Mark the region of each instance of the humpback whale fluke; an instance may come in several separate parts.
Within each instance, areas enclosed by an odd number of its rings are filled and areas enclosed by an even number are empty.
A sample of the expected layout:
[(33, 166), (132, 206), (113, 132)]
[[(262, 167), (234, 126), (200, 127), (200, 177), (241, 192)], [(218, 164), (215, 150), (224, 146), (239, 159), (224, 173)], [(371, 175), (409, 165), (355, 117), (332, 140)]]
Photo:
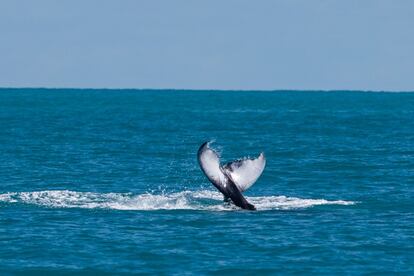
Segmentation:
[(220, 159), (217, 153), (209, 147), (210, 142), (205, 142), (200, 147), (198, 151), (198, 161), (203, 172), (210, 181), (226, 198), (230, 198), (234, 203), (235, 205), (247, 210), (255, 210), (255, 207), (251, 204), (243, 197), (242, 192), (243, 192), (253, 185), (263, 172), (266, 162), (264, 154), (263, 152), (255, 159), (246, 158), (227, 163), (223, 166), (220, 165)]

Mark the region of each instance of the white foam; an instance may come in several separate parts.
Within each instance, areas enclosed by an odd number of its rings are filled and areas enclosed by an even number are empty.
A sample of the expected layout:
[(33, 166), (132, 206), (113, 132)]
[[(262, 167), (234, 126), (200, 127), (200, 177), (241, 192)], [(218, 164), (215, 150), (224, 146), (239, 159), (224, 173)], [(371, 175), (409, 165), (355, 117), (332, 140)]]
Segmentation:
[[(223, 198), (221, 194), (217, 192), (209, 190), (193, 191), (185, 191), (174, 193), (153, 194), (149, 193), (135, 195), (128, 193), (103, 193), (81, 192), (66, 190), (50, 190), (48, 191), (22, 192), (15, 192), (0, 194), (0, 202), (7, 203), (22, 203), (54, 208), (83, 208), (92, 209), (96, 208), (103, 209), (128, 210), (196, 210), (227, 211), (236, 210), (239, 208), (227, 203), (223, 203)], [(292, 197), (280, 196), (262, 196), (260, 197), (245, 197), (249, 202), (256, 206), (257, 210), (285, 210), (307, 208), (319, 205), (351, 205), (356, 202), (340, 200), (331, 201), (324, 199), (304, 199)]]

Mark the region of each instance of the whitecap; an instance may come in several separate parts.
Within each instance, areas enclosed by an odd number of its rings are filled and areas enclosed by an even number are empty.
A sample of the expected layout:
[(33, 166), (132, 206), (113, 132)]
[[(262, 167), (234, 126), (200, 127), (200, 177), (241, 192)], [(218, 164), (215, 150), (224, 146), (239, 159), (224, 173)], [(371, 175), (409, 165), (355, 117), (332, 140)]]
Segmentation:
[[(21, 203), (53, 208), (76, 208), (97, 209), (132, 210), (192, 210), (225, 211), (238, 210), (239, 208), (227, 203), (223, 203), (223, 198), (221, 194), (217, 192), (209, 190), (191, 191), (185, 191), (173, 193), (163, 193), (157, 194), (147, 193), (134, 195), (130, 193), (103, 193), (81, 192), (66, 190), (48, 190), (44, 191), (22, 192), (13, 192), (0, 194), (0, 202), (7, 203)], [(294, 197), (278, 196), (263, 196), (253, 197), (245, 197), (251, 203), (256, 206), (257, 210), (282, 210), (301, 209), (321, 205), (351, 205), (356, 203), (352, 201), (317, 199), (303, 199)]]

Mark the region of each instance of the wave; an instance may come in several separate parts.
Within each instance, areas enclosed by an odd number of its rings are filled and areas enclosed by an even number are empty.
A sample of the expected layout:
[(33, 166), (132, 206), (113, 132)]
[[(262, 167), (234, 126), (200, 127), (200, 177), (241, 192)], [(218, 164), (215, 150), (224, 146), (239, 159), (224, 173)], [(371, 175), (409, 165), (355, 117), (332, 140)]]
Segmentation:
[[(135, 195), (130, 193), (104, 193), (82, 192), (66, 190), (49, 190), (45, 191), (23, 192), (13, 192), (0, 194), (0, 202), (7, 203), (18, 203), (29, 204), (53, 208), (75, 208), (98, 209), (131, 210), (193, 210), (224, 211), (239, 210), (239, 208), (231, 204), (224, 203), (222, 195), (217, 192), (208, 190), (194, 191), (185, 191), (174, 193), (169, 193), (155, 194), (147, 193)], [(292, 197), (280, 196), (261, 196), (257, 197), (245, 197), (248, 201), (256, 206), (257, 210), (281, 210), (300, 209), (307, 208), (319, 205), (351, 205), (356, 203), (352, 201), (317, 199), (304, 199)]]

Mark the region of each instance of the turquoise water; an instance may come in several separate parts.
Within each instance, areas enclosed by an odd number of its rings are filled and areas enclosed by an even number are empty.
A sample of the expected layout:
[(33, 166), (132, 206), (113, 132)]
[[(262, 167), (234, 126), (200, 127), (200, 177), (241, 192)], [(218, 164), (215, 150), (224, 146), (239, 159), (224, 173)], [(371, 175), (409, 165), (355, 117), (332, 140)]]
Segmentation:
[[(233, 274), (280, 274), (304, 273), (331, 274), (392, 273), (413, 274), (414, 267), (414, 93), (312, 92), (263, 92), (84, 90), (0, 89), (0, 272), (5, 273), (96, 273)], [(267, 159), (266, 170), (256, 184), (245, 193), (247, 199), (257, 207), (258, 211), (243, 211), (222, 202), (222, 197), (206, 179), (197, 165), (196, 152), (203, 141), (215, 139), (213, 146), (220, 152), (224, 162), (265, 151)]]

